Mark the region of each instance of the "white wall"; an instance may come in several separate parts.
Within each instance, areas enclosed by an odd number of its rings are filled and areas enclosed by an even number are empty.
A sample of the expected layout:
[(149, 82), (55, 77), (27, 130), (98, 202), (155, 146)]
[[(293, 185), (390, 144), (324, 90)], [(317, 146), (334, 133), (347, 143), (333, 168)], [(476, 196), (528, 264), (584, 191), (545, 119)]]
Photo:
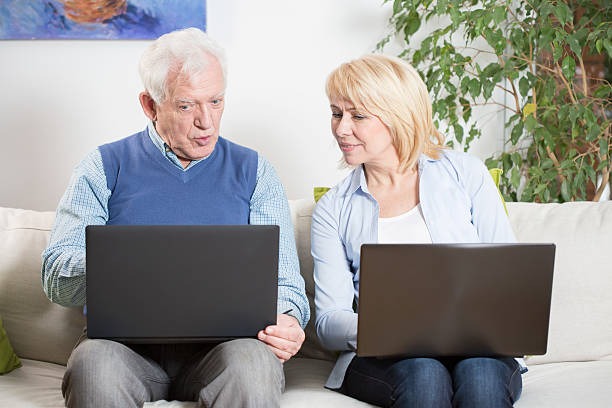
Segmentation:
[[(255, 149), (274, 164), (286, 188), (289, 198), (310, 197), (313, 186), (336, 184), (347, 172), (336, 167), (340, 156), (329, 131), (329, 110), (323, 84), (328, 73), (340, 63), (371, 51), (386, 32), (390, 5), (381, 5), (381, 0), (314, 0), (303, 2), (275, 0), (208, 0), (208, 33), (226, 48), (229, 61), (229, 76), (226, 107), (220, 135)], [(53, 211), (67, 185), (72, 169), (88, 151), (103, 143), (119, 139), (144, 128), (146, 122), (137, 100), (141, 87), (137, 71), (137, 62), (148, 41), (2, 41), (0, 45), (0, 87), (2, 94), (0, 105), (0, 206)], [(502, 119), (493, 113), (489, 134), (471, 151), (482, 158), (498, 148), (495, 134), (499, 134)]]

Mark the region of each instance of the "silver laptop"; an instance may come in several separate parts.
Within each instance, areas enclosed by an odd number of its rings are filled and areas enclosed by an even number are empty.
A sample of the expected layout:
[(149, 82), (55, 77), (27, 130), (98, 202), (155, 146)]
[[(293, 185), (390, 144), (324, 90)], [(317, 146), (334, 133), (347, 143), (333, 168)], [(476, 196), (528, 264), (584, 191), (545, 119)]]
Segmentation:
[(516, 356), (546, 354), (555, 251), (555, 244), (366, 244), (361, 247), (357, 352), (358, 356), (374, 356), (383, 357), (398, 356), (413, 357), (424, 356)]
[(258, 331), (276, 322), (277, 311), (279, 231), (278, 226), (243, 225), (239, 226), (87, 226), (86, 233), (87, 332), (89, 338), (101, 338), (127, 342), (150, 343), (203, 342), (245, 337), (255, 337)]

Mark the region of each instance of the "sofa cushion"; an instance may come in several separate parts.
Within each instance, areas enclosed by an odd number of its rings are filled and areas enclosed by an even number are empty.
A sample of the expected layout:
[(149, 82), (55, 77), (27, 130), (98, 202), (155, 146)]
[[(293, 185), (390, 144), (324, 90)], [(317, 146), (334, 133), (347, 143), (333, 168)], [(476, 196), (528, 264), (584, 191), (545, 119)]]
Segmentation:
[(54, 408), (60, 408), (64, 406), (64, 401), (61, 391), (61, 384), (65, 368), (61, 365), (25, 359), (22, 359), (23, 367), (8, 374), (0, 376), (0, 407), (23, 408), (39, 407)]
[(338, 353), (327, 350), (323, 348), (316, 334), (315, 325), (314, 286), (314, 280), (313, 275), (314, 265), (311, 253), (310, 231), (312, 214), (315, 204), (313, 199), (289, 200), (289, 202), (296, 243), (299, 259), (301, 273), (305, 281), (306, 292), (310, 306), (310, 320), (305, 330), (306, 339), (298, 355), (299, 357), (323, 359), (333, 361), (337, 358)]
[[(612, 361), (595, 361), (545, 364), (532, 367), (528, 373), (523, 376), (523, 393), (515, 407), (520, 408), (586, 407), (595, 408), (609, 407), (612, 400), (612, 389), (609, 385), (612, 377)], [(65, 368), (59, 365), (23, 359), (23, 368), (0, 377), (0, 407), (22, 408), (29, 407), (60, 408), (64, 406), (61, 390), (61, 383)], [(369, 405), (325, 389), (323, 385), (333, 364), (327, 361), (306, 359), (292, 359), (285, 363), (286, 389), (281, 400), (281, 407), (291, 408), (308, 407), (369, 407)], [(191, 402), (165, 401), (159, 401), (152, 403), (146, 403), (143, 407), (184, 408), (195, 408), (196, 404)]]
[(301, 408), (320, 407), (349, 408), (349, 407), (358, 408), (374, 407), (374, 406), (346, 396), (338, 392), (325, 389), (324, 385), (333, 366), (333, 362), (327, 361), (303, 358), (293, 358), (284, 364), (284, 368), (286, 383), (285, 391), (282, 396), (281, 401), (281, 407)]
[(531, 367), (527, 373), (523, 375), (523, 391), (519, 401), (515, 404), (515, 408), (526, 408), (530, 407), (545, 408), (572, 407), (607, 408), (611, 406), (612, 396), (612, 388), (609, 383), (612, 378), (612, 361), (591, 361), (589, 362), (571, 362), (544, 364)]
[(556, 244), (556, 251), (548, 345), (547, 355), (528, 357), (527, 365), (566, 361), (580, 361), (612, 359), (612, 326), (610, 319), (612, 312), (612, 202), (574, 202), (561, 204), (508, 203), (508, 212), (513, 229), (519, 242), (552, 242)]
[(41, 277), (41, 254), (47, 244), (54, 217), (54, 212), (42, 212), (5, 208), (0, 208), (0, 283), (0, 313), (14, 349), (18, 356), (23, 358), (65, 364), (71, 351), (85, 324), (82, 312), (79, 308), (67, 308), (51, 303), (42, 290)]

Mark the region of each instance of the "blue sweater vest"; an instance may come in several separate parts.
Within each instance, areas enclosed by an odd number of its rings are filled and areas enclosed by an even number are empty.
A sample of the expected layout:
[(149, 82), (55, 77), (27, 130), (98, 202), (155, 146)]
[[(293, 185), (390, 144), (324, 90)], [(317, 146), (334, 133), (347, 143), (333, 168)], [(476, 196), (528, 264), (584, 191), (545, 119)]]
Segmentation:
[(169, 161), (152, 142), (146, 130), (118, 141), (100, 146), (100, 150), (108, 187), (112, 193), (108, 205), (109, 219), (107, 224), (132, 225), (198, 225), (249, 224), (250, 200), (255, 188), (258, 158), (256, 152), (228, 141), (219, 137), (212, 154), (185, 172)]

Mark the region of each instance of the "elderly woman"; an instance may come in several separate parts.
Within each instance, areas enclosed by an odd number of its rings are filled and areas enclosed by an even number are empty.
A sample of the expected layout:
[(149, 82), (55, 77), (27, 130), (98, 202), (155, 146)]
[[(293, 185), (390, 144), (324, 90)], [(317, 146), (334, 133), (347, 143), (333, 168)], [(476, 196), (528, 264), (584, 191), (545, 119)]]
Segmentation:
[(312, 252), (315, 263), (316, 330), (323, 345), (330, 349), (343, 351), (328, 380), (327, 387), (372, 404), (397, 407), (510, 407), (519, 398), (522, 387), (521, 372), (525, 371), (522, 361), (509, 358), (417, 358), (381, 359), (356, 356), (357, 316), (352, 306), (357, 305), (360, 271), (360, 246), (365, 243), (419, 243), (516, 242), (493, 181), (482, 162), (464, 153), (443, 149), (443, 138), (433, 126), (431, 103), (425, 85), (413, 67), (398, 58), (376, 55), (368, 55), (342, 65), (330, 74), (326, 88), (332, 112), (331, 128), (346, 163), (355, 170), (320, 199), (314, 212), (312, 224)]

